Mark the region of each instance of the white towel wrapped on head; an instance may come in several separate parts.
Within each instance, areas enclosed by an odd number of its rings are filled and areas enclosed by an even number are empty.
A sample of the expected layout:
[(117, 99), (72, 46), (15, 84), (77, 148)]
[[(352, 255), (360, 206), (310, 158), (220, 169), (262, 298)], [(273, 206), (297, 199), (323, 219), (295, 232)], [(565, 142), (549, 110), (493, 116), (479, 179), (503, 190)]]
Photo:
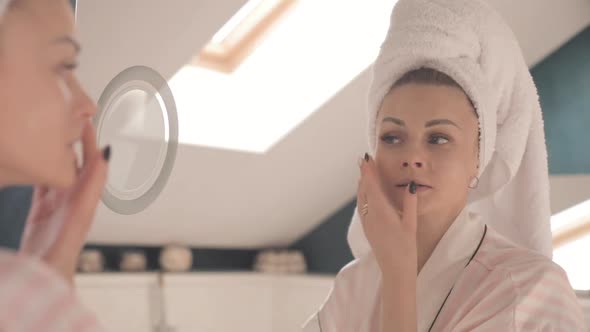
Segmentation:
[[(514, 34), (496, 11), (482, 0), (398, 0), (392, 13), (389, 31), (373, 66), (373, 77), (368, 98), (368, 118), (369, 150), (374, 156), (376, 141), (376, 122), (377, 112), (384, 97), (396, 81), (409, 71), (423, 67), (431, 68), (447, 74), (461, 86), (475, 105), (478, 114), (481, 135), (479, 181), (478, 187), (469, 193), (469, 210), (479, 213), (486, 223), (517, 244), (540, 252), (551, 259), (552, 253), (547, 156), (542, 116), (537, 91)], [(355, 209), (348, 235), (349, 244), (355, 257), (359, 257), (370, 249)]]

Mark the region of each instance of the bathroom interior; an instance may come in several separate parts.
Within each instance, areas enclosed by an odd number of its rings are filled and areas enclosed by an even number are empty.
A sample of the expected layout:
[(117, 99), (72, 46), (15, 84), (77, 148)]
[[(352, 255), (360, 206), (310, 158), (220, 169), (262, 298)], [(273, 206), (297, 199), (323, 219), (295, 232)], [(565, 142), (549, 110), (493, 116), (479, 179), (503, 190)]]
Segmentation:
[[(367, 151), (365, 105), (371, 65), (386, 32), (395, 0), (350, 1), (274, 0), (124, 0), (72, 0), (78, 36), (83, 48), (78, 76), (99, 107), (95, 119), (99, 145), (112, 144), (115, 148), (106, 187), (80, 261), (76, 282), (77, 293), (109, 330), (133, 332), (246, 331), (300, 331), (304, 321), (317, 310), (331, 290), (336, 273), (354, 258), (347, 244), (347, 230), (356, 205), (357, 159)], [(587, 137), (590, 113), (590, 0), (487, 0), (501, 13), (516, 35), (536, 85), (543, 112), (549, 165), (554, 261), (565, 269), (590, 325), (590, 267), (586, 259), (590, 248), (590, 154)], [(29, 186), (0, 189), (0, 246), (17, 248), (33, 193)]]

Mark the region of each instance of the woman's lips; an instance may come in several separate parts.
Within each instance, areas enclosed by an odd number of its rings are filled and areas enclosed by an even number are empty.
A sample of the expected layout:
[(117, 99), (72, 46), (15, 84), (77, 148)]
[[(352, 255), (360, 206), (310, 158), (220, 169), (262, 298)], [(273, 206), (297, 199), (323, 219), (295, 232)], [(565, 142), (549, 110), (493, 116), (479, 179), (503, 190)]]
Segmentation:
[[(427, 185), (416, 184), (416, 191), (419, 192), (423, 192), (431, 189), (433, 188)], [(396, 185), (397, 189), (406, 190), (407, 186), (408, 185)]]

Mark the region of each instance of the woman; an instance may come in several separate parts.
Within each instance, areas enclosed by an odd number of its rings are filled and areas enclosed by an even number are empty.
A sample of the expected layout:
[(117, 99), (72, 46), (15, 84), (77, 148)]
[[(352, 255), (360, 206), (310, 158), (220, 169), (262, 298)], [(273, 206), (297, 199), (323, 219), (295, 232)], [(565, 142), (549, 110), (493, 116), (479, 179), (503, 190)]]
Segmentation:
[[(73, 280), (78, 256), (83, 246), (105, 183), (110, 149), (99, 150), (96, 145), (94, 130), (89, 120), (96, 110), (94, 104), (84, 92), (73, 73), (80, 48), (74, 37), (74, 17), (68, 0), (0, 0), (0, 99), (3, 104), (0, 113), (0, 186), (17, 185), (35, 185), (33, 201), (19, 252), (0, 250), (0, 331), (100, 331), (95, 317), (81, 306), (74, 293)], [(79, 140), (83, 143), (83, 165), (79, 168), (72, 145)]]
[(349, 232), (349, 243), (356, 259), (338, 273), (333, 290), (321, 308), (305, 325), (305, 331), (585, 331), (583, 315), (564, 271), (552, 261), (547, 163), (541, 111), (535, 87), (515, 38), (498, 14), (482, 0), (399, 0), (394, 8), (388, 33), (373, 67), (373, 80), (369, 93), (369, 153), (359, 162), (361, 175), (357, 195), (357, 207)]

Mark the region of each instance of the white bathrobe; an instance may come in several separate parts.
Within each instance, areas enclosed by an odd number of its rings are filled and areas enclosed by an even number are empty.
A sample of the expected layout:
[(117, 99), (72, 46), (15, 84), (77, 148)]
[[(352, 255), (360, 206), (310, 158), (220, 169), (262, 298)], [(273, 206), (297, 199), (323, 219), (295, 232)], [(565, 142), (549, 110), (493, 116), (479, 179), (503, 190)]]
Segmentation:
[[(587, 331), (582, 311), (563, 269), (543, 255), (515, 244), (484, 224), (478, 216), (464, 211), (446, 232), (419, 274), (417, 280), (417, 324), (419, 332), (428, 331), (449, 291), (453, 289), (431, 331), (500, 331), (504, 332), (523, 331)], [(371, 252), (356, 259), (341, 270), (337, 276), (330, 296), (318, 312), (311, 317), (304, 327), (304, 332), (379, 332), (381, 319), (380, 304), (381, 275), (375, 258)], [(466, 268), (465, 265), (478, 247), (477, 253)]]

